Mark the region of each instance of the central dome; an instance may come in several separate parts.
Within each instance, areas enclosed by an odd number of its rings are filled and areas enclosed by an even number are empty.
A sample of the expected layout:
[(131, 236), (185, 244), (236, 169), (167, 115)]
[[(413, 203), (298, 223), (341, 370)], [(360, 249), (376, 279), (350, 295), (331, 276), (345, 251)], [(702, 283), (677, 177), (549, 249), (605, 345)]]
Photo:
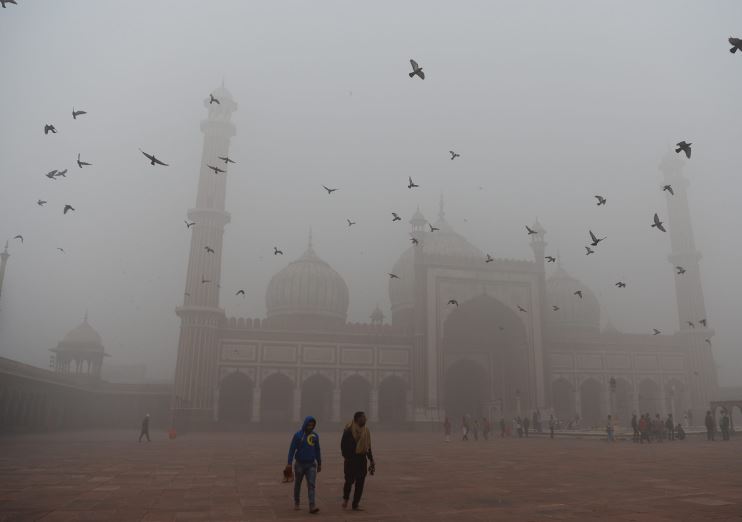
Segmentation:
[(62, 341), (58, 343), (58, 349), (65, 350), (99, 352), (103, 352), (104, 348), (102, 343), (102, 339), (98, 332), (89, 324), (86, 312), (82, 323), (66, 334)]
[(313, 249), (310, 236), (309, 245), (303, 255), (273, 276), (266, 292), (267, 319), (269, 328), (284, 329), (300, 329), (325, 330), (329, 328), (337, 328), (345, 324), (349, 300), (349, 289), (342, 277), (326, 262), (318, 257)]

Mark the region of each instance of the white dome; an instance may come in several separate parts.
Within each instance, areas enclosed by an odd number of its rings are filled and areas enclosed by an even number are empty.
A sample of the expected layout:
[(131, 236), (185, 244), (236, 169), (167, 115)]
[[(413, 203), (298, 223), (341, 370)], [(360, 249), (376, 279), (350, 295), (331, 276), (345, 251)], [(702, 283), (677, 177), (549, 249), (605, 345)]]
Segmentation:
[(96, 351), (103, 352), (104, 348), (102, 343), (102, 339), (98, 332), (88, 323), (87, 314), (86, 314), (82, 323), (66, 334), (62, 341), (58, 344), (58, 349), (65, 350), (90, 351)]

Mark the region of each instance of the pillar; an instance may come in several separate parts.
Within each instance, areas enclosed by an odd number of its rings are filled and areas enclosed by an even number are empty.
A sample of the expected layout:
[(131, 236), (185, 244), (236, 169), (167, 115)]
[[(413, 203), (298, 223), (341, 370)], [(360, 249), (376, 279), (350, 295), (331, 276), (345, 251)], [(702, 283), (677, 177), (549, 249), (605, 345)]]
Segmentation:
[(375, 423), (379, 421), (378, 414), (378, 387), (373, 387), (370, 394), (370, 413), (369, 418), (370, 422), (374, 422)]
[(260, 413), (261, 399), (261, 387), (258, 385), (256, 385), (253, 392), (252, 417), (251, 421), (254, 423), (259, 423), (261, 419)]
[(660, 379), (660, 413), (663, 420), (667, 415), (666, 397), (665, 388)]
[(337, 423), (341, 422), (341, 391), (339, 387), (333, 388), (332, 397), (332, 416), (331, 420), (333, 423)]
[(300, 384), (296, 384), (298, 385), (294, 388), (293, 399), (293, 412), (292, 421), (296, 423), (300, 422), (301, 396), (301, 388)]

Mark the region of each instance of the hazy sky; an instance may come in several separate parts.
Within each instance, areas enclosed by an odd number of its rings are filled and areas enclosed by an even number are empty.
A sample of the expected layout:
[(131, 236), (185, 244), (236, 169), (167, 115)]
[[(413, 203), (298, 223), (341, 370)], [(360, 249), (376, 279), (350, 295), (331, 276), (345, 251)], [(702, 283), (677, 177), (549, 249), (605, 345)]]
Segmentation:
[[(742, 384), (740, 246), (742, 150), (738, 138), (742, 113), (742, 54), (729, 54), (728, 36), (742, 36), (742, 3), (734, 1), (399, 2), (89, 1), (21, 0), (0, 12), (0, 239), (24, 234), (25, 244), (13, 242), (0, 307), (0, 355), (46, 366), (50, 349), (81, 320), (86, 308), (114, 363), (146, 362), (150, 377), (170, 378), (174, 369), (179, 323), (173, 309), (182, 299), (190, 236), (182, 221), (194, 203), (202, 142), (199, 121), (207, 115), (202, 100), (224, 80), (239, 104), (230, 154), (240, 162), (229, 170), (227, 206), (233, 221), (226, 227), (221, 301), (229, 316), (264, 317), (265, 289), (272, 275), (303, 252), (311, 224), (316, 251), (346, 279), (351, 293), (349, 320), (364, 322), (377, 302), (390, 316), (386, 273), (408, 244), (408, 224), (391, 223), (391, 210), (408, 219), (418, 203), (426, 217), (435, 219), (440, 193), (445, 195), (448, 222), (477, 246), (496, 257), (532, 258), (524, 226), (538, 217), (548, 232), (549, 253), (560, 251), (566, 269), (594, 290), (615, 326), (626, 332), (674, 331), (677, 327), (669, 238), (649, 228), (653, 212), (667, 212), (657, 165), (670, 146), (682, 139), (693, 142), (689, 193), (710, 325), (715, 328), (714, 347), (722, 384)], [(586, 258), (583, 247), (589, 228), (608, 236), (596, 255)], [(425, 81), (408, 78), (409, 58), (415, 58), (427, 72)], [(153, 152), (172, 166), (154, 169), (137, 148)], [(50, 182), (44, 173), (69, 167), (68, 178)], [(78, 152), (95, 166), (81, 170), (73, 164)], [(592, 196), (599, 193), (609, 198), (607, 206), (598, 210)], [(73, 105), (90, 113), (75, 122), (70, 115)], [(44, 137), (43, 124), (54, 123), (60, 133)], [(422, 186), (412, 192), (405, 187), (409, 174)], [(272, 245), (282, 246), (286, 257), (273, 257)], [(341, 187), (329, 198), (320, 185)], [(234, 297), (235, 288), (247, 288), (247, 299)], [(462, 154), (455, 162), (448, 159), (451, 147)], [(624, 291), (612, 286), (620, 278), (629, 284)], [(63, 217), (66, 202), (78, 209)], [(359, 223), (348, 230), (346, 217)]]

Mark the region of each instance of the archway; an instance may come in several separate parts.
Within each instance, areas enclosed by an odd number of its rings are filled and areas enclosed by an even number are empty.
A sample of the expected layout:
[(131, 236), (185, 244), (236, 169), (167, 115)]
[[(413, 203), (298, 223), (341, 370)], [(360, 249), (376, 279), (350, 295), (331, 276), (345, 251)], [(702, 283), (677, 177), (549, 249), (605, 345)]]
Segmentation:
[(219, 422), (231, 424), (243, 424), (249, 422), (252, 416), (252, 400), (254, 385), (252, 379), (243, 373), (236, 371), (225, 377), (222, 381), (219, 390), (218, 417)]
[(581, 424), (584, 426), (600, 426), (603, 420), (602, 415), (603, 385), (595, 379), (589, 378), (582, 383), (580, 387), (581, 401)]
[(355, 374), (346, 379), (341, 386), (341, 409), (342, 421), (348, 421), (352, 419), (353, 414), (357, 411), (364, 411), (369, 418), (370, 414), (369, 410), (370, 402), (371, 385), (368, 381), (359, 375)]
[(574, 397), (574, 388), (570, 382), (563, 378), (559, 378), (552, 383), (552, 404), (557, 418), (566, 422), (574, 418), (576, 411)]
[(642, 414), (649, 413), (651, 418), (655, 418), (655, 415), (661, 411), (660, 389), (656, 382), (650, 379), (643, 379), (639, 385), (639, 407)]
[(613, 404), (612, 415), (614, 423), (617, 423), (622, 426), (630, 426), (630, 423), (633, 411), (633, 388), (630, 382), (622, 378), (616, 378), (616, 387), (613, 393)]
[(332, 415), (332, 403), (333, 383), (325, 376), (319, 374), (315, 374), (304, 381), (302, 386), (301, 407), (301, 418), (311, 415), (319, 421), (330, 422)]
[(452, 364), (445, 373), (444, 386), (445, 391), (444, 404), (446, 414), (452, 422), (457, 419), (461, 419), (464, 415), (468, 414), (474, 417), (489, 416), (487, 404), (490, 396), (487, 375), (486, 371), (478, 364), (473, 361), (465, 359)]
[(378, 405), (379, 421), (386, 424), (402, 424), (406, 419), (407, 386), (404, 380), (397, 376), (391, 376), (384, 379), (379, 385), (379, 390)]
[(263, 383), (261, 387), (261, 421), (265, 423), (288, 422), (292, 421), (293, 405), (293, 395), (294, 385), (291, 379), (285, 375), (280, 373), (274, 373), (267, 378)]

